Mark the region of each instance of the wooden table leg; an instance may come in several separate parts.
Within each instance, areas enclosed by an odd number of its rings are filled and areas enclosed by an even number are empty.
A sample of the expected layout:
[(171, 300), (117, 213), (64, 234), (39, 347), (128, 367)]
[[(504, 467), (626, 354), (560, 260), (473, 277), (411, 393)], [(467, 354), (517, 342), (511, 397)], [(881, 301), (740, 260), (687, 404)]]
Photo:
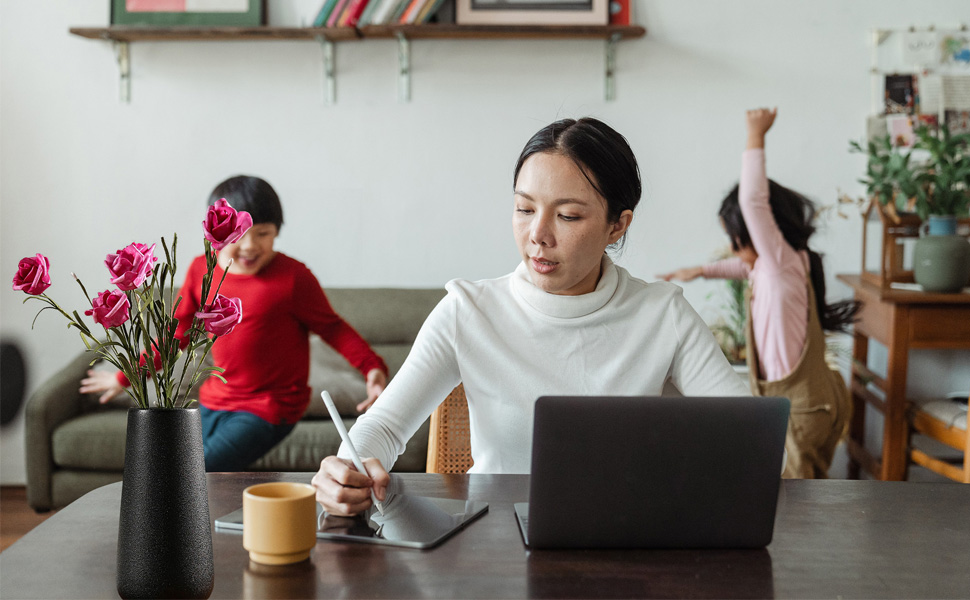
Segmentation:
[[(853, 407), (849, 430), (849, 438), (863, 448), (865, 444), (865, 423), (866, 403), (864, 399), (857, 396), (851, 392), (852, 382), (857, 376), (856, 365), (867, 365), (868, 347), (868, 336), (857, 331), (854, 334), (852, 358), (853, 362), (851, 369), (852, 375), (850, 379), (850, 390)], [(848, 479), (859, 479), (860, 473), (860, 463), (853, 458), (853, 452), (848, 452)]]
[(904, 306), (895, 306), (892, 312), (892, 320), (888, 350), (886, 383), (885, 416), (882, 450), (882, 472), (879, 478), (885, 481), (903, 481), (906, 475), (907, 455), (906, 389), (908, 362), (908, 308)]

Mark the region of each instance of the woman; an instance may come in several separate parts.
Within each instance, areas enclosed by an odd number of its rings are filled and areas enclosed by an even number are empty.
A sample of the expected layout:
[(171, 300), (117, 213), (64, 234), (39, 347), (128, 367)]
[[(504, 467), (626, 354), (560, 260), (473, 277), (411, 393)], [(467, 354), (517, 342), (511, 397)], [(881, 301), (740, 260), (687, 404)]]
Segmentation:
[(602, 122), (588, 118), (555, 122), (536, 133), (522, 151), (514, 171), (513, 233), (523, 261), (513, 273), (497, 279), (474, 282), (455, 280), (446, 284), (448, 294), (426, 320), (403, 367), (371, 409), (357, 421), (350, 434), (372, 478), (355, 471), (342, 446), (339, 457), (326, 457), (313, 480), (318, 500), (330, 514), (355, 515), (371, 506), (370, 491), (383, 501), (389, 479), (387, 472), (419, 426), (457, 384), (463, 382), (469, 406), (473, 473), (527, 473), (530, 469), (533, 402), (541, 395), (659, 395), (667, 379), (687, 395), (749, 395), (748, 391), (726, 361), (707, 326), (683, 298), (679, 287), (663, 282), (647, 284), (613, 263), (604, 251), (623, 242), (642, 190), (636, 160), (625, 138)]

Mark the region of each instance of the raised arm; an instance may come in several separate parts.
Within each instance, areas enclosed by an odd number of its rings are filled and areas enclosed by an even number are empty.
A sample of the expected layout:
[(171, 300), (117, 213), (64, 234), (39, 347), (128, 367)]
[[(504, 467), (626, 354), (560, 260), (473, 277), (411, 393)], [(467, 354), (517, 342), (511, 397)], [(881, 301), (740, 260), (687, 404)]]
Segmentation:
[(747, 146), (742, 158), (742, 168), (739, 186), (739, 205), (753, 246), (758, 255), (758, 261), (777, 268), (784, 263), (783, 254), (789, 249), (773, 216), (769, 200), (770, 196), (769, 185), (765, 165), (765, 136), (774, 123), (777, 110), (761, 108), (747, 111), (746, 115), (747, 129)]

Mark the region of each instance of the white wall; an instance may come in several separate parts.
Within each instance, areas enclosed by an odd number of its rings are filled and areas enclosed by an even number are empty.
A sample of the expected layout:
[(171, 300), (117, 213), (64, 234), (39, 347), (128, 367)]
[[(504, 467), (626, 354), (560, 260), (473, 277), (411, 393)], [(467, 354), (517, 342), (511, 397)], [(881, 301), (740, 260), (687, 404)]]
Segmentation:
[[(52, 259), (53, 297), (76, 308), (84, 301), (68, 274), (74, 270), (92, 290), (107, 287), (102, 264), (104, 255), (134, 240), (149, 242), (179, 232), (182, 264), (202, 249), (199, 228), (209, 190), (224, 177), (239, 173), (258, 174), (274, 184), (283, 200), (287, 220), (278, 248), (308, 263), (325, 286), (440, 286), (453, 277), (484, 278), (508, 273), (518, 261), (509, 230), (511, 171), (519, 150), (533, 132), (556, 118), (591, 115), (604, 119), (627, 136), (640, 161), (645, 193), (621, 264), (644, 279), (682, 264), (704, 262), (727, 243), (715, 218), (720, 198), (736, 179), (743, 140), (743, 109), (764, 104), (781, 107), (769, 141), (770, 175), (824, 204), (833, 203), (837, 188), (857, 194), (864, 158), (847, 153), (848, 140), (862, 137), (870, 100), (868, 31), (873, 27), (946, 26), (970, 18), (965, 0), (735, 1), (638, 0), (634, 18), (648, 29), (647, 37), (619, 44), (616, 102), (603, 101), (604, 44), (596, 41), (419, 41), (412, 43), (413, 100), (398, 103), (396, 41), (370, 40), (337, 45), (338, 104), (323, 105), (321, 49), (313, 42), (132, 43), (132, 103), (118, 103), (118, 74), (111, 45), (67, 34), (70, 26), (101, 26), (108, 22), (107, 0), (0, 0), (0, 228), (0, 275), (9, 282), (19, 258), (41, 251)], [(30, 332), (34, 310), (6, 285), (0, 286), (0, 335), (23, 345), (29, 364), (29, 393), (81, 349), (80, 342), (54, 314), (45, 313)], [(861, 221), (832, 219), (814, 242), (827, 256), (831, 300), (849, 294), (833, 274), (859, 270)], [(1, 483), (23, 482), (22, 419), (2, 432)], [(314, 12), (320, 0), (269, 0), (273, 24), (298, 25)], [(939, 373), (944, 391), (968, 386), (967, 356), (949, 361)], [(689, 284), (686, 297), (707, 317), (714, 318), (716, 301), (706, 299), (712, 284)]]

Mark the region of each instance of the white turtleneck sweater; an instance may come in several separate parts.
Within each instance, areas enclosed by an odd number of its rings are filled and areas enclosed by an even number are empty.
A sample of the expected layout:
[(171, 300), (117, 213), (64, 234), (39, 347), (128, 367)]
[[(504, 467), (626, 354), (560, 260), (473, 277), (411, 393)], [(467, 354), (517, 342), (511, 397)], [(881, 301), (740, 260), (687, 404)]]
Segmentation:
[[(360, 417), (349, 434), (362, 457), (377, 457), (388, 471), (405, 448), (406, 442), (458, 383), (463, 382), (469, 408), (473, 473), (528, 473), (530, 469), (534, 402), (542, 395), (659, 395), (667, 379), (686, 396), (739, 396), (751, 394), (724, 357), (707, 325), (684, 299), (680, 287), (664, 282), (647, 283), (635, 278), (604, 255), (601, 278), (594, 292), (577, 296), (553, 295), (533, 286), (524, 263), (506, 277), (475, 282), (454, 279), (445, 286), (448, 293), (425, 321), (403, 366), (372, 407)], [(338, 456), (350, 457), (343, 445)]]

